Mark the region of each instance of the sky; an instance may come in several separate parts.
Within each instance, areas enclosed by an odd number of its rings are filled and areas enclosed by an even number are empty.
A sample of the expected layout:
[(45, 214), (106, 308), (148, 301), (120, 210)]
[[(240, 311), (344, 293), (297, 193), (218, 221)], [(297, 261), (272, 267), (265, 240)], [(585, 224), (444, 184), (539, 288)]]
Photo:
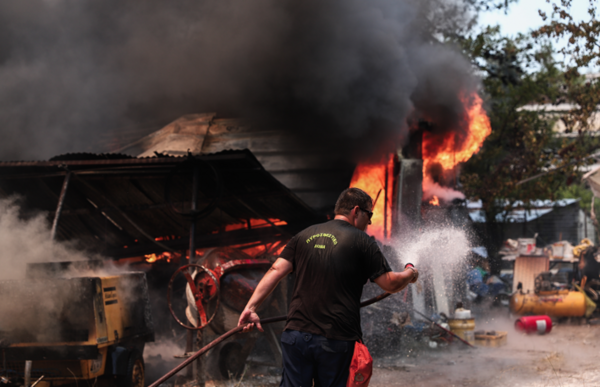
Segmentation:
[[(512, 4), (506, 14), (502, 11), (482, 12), (479, 17), (479, 26), (496, 25), (500, 25), (502, 33), (515, 37), (519, 33), (526, 33), (545, 24), (537, 11), (541, 9), (550, 17), (552, 12), (552, 6), (544, 0), (520, 0), (517, 4)], [(573, 0), (571, 10), (571, 14), (576, 21), (580, 21), (589, 18), (587, 11), (589, 4), (589, 0)], [(556, 49), (562, 47), (566, 42), (566, 40), (555, 44)], [(552, 0), (552, 2), (558, 2), (558, 0)]]
[[(486, 12), (482, 12), (479, 19), (481, 25), (490, 25), (499, 24), (503, 32), (514, 36), (520, 32), (525, 33), (544, 24), (537, 11), (541, 9), (550, 17), (553, 7), (544, 0), (521, 0), (516, 4), (511, 5), (507, 14), (502, 11)], [(588, 17), (587, 10), (589, 4), (587, 0), (574, 0), (572, 6), (572, 16), (577, 20), (582, 20)]]

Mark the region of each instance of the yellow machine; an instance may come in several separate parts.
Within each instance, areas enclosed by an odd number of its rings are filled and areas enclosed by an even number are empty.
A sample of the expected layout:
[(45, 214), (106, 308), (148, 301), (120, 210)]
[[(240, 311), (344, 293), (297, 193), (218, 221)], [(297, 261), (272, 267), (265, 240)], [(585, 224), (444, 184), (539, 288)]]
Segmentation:
[(511, 296), (510, 303), (510, 309), (513, 314), (520, 315), (532, 314), (533, 315), (545, 315), (557, 317), (580, 317), (586, 315), (586, 302), (584, 294), (577, 291), (560, 290), (556, 291), (542, 291), (538, 293), (529, 293), (525, 294), (518, 291)]
[[(94, 379), (103, 376), (121, 386), (144, 387), (144, 365), (142, 356), (145, 343), (155, 340), (149, 305), (147, 285), (144, 273), (132, 272), (115, 275), (95, 275), (88, 272), (85, 276), (40, 278), (39, 273), (48, 273), (40, 268), (56, 266), (56, 264), (37, 264), (35, 274), (26, 280), (14, 281), (0, 281), (0, 347), (2, 359), (0, 374), (15, 385), (20, 385), (25, 377), (25, 361), (31, 361), (31, 374), (28, 378), (32, 383), (44, 375), (37, 387), (68, 384), (80, 384), (84, 380), (94, 384)], [(57, 271), (49, 270), (55, 275)]]

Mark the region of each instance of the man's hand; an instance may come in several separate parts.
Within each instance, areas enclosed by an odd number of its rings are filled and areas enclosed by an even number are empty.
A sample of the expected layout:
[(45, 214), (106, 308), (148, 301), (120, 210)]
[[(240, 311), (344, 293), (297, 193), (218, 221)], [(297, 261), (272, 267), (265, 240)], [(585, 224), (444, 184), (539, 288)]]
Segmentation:
[(416, 268), (408, 266), (401, 272), (387, 272), (376, 278), (374, 282), (379, 286), (385, 291), (391, 293), (395, 293), (400, 291), (406, 287), (410, 283), (415, 283), (418, 278), (418, 272)]
[(246, 325), (243, 330), (243, 332), (249, 332), (254, 328), (255, 324), (259, 331), (264, 332), (264, 331), (261, 325), (259, 316), (257, 315), (255, 311), (251, 310), (252, 309), (245, 308), (241, 314), (238, 322), (238, 326)]
[(413, 277), (411, 281), (410, 279), (410, 283), (416, 283), (417, 280), (419, 275), (418, 270), (413, 266), (408, 266), (405, 268), (405, 272), (407, 270), (412, 270), (413, 272)]
[(255, 311), (275, 288), (282, 278), (283, 278), (293, 270), (293, 266), (292, 263), (283, 258), (279, 257), (260, 281), (242, 313), (241, 314), (238, 322), (238, 326), (249, 324), (243, 330), (243, 332), (249, 332), (256, 326), (262, 333), (263, 331), (259, 318)]

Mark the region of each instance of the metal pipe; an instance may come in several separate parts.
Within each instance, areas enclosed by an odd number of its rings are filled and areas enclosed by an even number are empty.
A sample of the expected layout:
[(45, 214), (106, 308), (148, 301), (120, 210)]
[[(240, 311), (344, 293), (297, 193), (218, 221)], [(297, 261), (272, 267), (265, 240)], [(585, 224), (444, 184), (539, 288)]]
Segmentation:
[[(189, 253), (189, 264), (194, 263), (196, 254), (195, 247), (195, 239), (194, 241), (196, 230), (196, 216), (192, 215), (190, 230)], [(197, 210), (198, 183), (198, 167), (194, 164), (193, 174), (192, 197), (191, 209), (191, 213), (194, 214)]]
[(389, 166), (389, 162), (386, 163), (384, 174), (385, 173), (384, 195), (384, 221), (383, 223), (384, 227), (383, 234), (384, 239), (388, 238), (388, 184), (389, 170), (388, 172)]
[(43, 375), (35, 381), (31, 386), (31, 387), (35, 387), (38, 383), (42, 381), (45, 376), (46, 375)]
[[(196, 217), (199, 180), (198, 166), (194, 164), (193, 173), (192, 193), (191, 212), (192, 216), (190, 228), (189, 253), (189, 264), (195, 263), (196, 255), (195, 237), (196, 231), (197, 215)], [(196, 356), (197, 360), (192, 368), (192, 374), (198, 387), (205, 387), (205, 371), (203, 362)], [(195, 346), (195, 350), (201, 350), (203, 343), (203, 336), (201, 331), (197, 331), (196, 340), (194, 340)], [(190, 275), (192, 269), (190, 267)]]
[(63, 183), (55, 215), (51, 231), (51, 239), (55, 241), (59, 219), (61, 215), (65, 199), (69, 185), (70, 179), (72, 175), (70, 171), (67, 171)]
[(26, 360), (25, 362), (24, 381), (24, 385), (25, 387), (29, 387), (31, 383), (31, 379), (32, 361), (30, 360)]
[(453, 336), (457, 338), (461, 341), (467, 345), (471, 347), (475, 347), (467, 341), (463, 339), (457, 335), (453, 332), (445, 328), (439, 324), (432, 320), (422, 313), (414, 309), (413, 310), (414, 312), (418, 314), (422, 317), (434, 324), (441, 329)]

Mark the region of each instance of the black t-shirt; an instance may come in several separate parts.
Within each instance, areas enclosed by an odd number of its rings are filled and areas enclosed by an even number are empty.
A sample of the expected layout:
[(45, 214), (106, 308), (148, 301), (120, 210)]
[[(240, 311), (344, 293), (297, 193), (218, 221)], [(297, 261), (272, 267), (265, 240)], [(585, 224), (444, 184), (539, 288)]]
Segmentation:
[(292, 299), (290, 303), (285, 329), (291, 329), (321, 335), (331, 339), (342, 340), (358, 340), (362, 338), (360, 322), (360, 301), (364, 284), (369, 279), (373, 280), (385, 273), (392, 270), (374, 239), (347, 222), (340, 220), (332, 220), (325, 223), (312, 226), (302, 231), (291, 239), (280, 256), (291, 262), (296, 277)]

